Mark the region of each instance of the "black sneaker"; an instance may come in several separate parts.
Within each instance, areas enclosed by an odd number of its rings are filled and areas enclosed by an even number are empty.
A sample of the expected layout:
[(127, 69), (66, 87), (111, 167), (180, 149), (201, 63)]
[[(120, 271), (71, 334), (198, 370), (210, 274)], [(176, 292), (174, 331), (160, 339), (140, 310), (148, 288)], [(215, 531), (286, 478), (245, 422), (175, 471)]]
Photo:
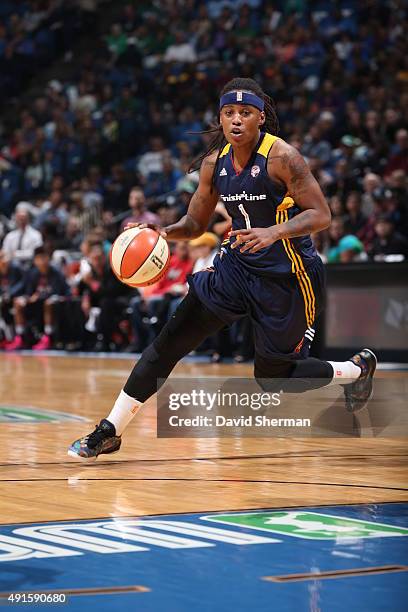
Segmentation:
[(354, 364), (361, 368), (361, 373), (359, 378), (351, 383), (344, 385), (344, 390), (346, 409), (350, 412), (355, 412), (364, 408), (373, 394), (373, 378), (377, 364), (377, 359), (374, 353), (369, 349), (364, 349), (349, 359)]
[(116, 431), (114, 425), (104, 418), (95, 429), (92, 433), (73, 442), (68, 451), (68, 455), (78, 460), (96, 460), (99, 454), (111, 454), (119, 451), (121, 444), (121, 437), (116, 435)]

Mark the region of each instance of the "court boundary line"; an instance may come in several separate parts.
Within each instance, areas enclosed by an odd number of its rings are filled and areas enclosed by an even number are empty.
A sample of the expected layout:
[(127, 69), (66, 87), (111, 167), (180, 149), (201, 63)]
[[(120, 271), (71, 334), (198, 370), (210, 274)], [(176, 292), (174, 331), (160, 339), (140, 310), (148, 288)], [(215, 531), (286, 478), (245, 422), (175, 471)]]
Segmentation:
[(171, 513), (167, 512), (146, 515), (138, 514), (110, 516), (94, 516), (86, 519), (80, 518), (63, 519), (59, 520), (19, 522), (11, 523), (0, 523), (0, 527), (7, 527), (15, 525), (28, 525), (62, 523), (71, 523), (72, 521), (83, 522), (98, 520), (147, 517), (150, 518), (168, 516), (181, 516), (187, 514), (193, 515), (208, 514), (208, 513), (221, 515), (230, 512), (244, 513), (248, 512), (277, 511), (291, 511), (295, 509), (326, 508), (372, 506), (373, 504), (380, 505), (396, 505), (401, 504), (408, 505), (408, 501), (403, 500), (399, 501), (363, 502), (357, 502), (350, 504), (346, 502), (341, 502), (333, 504), (283, 506), (278, 506), (273, 508), (265, 506), (257, 507), (249, 507), (237, 509), (235, 508), (228, 508), (221, 510), (203, 510), (190, 512), (186, 511), (175, 512)]
[[(82, 351), (74, 352), (53, 350), (45, 351), (39, 351), (35, 354), (30, 350), (21, 350), (13, 353), (13, 355), (19, 355), (25, 357), (39, 357), (46, 356), (53, 357), (86, 358), (90, 358), (134, 361), (140, 359), (141, 353), (102, 352), (88, 352)], [(187, 355), (178, 362), (206, 364), (213, 366), (219, 364), (213, 364), (210, 359), (210, 355)], [(408, 363), (394, 362), (383, 362), (378, 364), (377, 369), (387, 371), (395, 371), (399, 370), (404, 371), (408, 371)], [(224, 364), (229, 365), (251, 365), (255, 362), (252, 360), (236, 364), (232, 358), (225, 358)]]
[[(322, 454), (304, 455), (300, 453), (290, 453), (289, 450), (287, 454), (269, 455), (230, 456), (223, 457), (191, 458), (144, 459), (129, 459), (114, 461), (102, 461), (89, 463), (88, 467), (93, 467), (97, 466), (136, 463), (146, 463), (150, 462), (155, 463), (159, 462), (194, 461), (200, 462), (209, 461), (236, 460), (243, 459), (266, 459), (270, 458), (274, 459), (294, 457), (301, 458), (317, 458), (315, 457), (330, 458), (363, 459), (381, 457), (408, 457), (408, 453), (400, 454), (376, 454), (348, 455)], [(0, 463), (0, 467), (7, 467), (30, 466), (34, 468), (38, 466), (64, 466), (77, 467), (81, 466), (85, 469), (88, 464), (70, 460), (58, 462), (38, 462), (33, 465), (32, 462), (24, 463)]]
[[(393, 490), (397, 491), (408, 492), (408, 488), (392, 487), (372, 485), (363, 485), (344, 483), (312, 482), (277, 480), (257, 480), (253, 479), (249, 480), (241, 479), (213, 479), (191, 478), (171, 478), (137, 477), (133, 478), (129, 477), (117, 478), (82, 478), (76, 477), (76, 480), (82, 482), (122, 482), (131, 481), (140, 482), (144, 481), (163, 482), (210, 482), (241, 483), (290, 484), (304, 485), (325, 486), (361, 488), (387, 490)], [(0, 483), (17, 483), (40, 482), (66, 482), (70, 477), (63, 478), (56, 478), (50, 479), (46, 478), (28, 479), (8, 479), (0, 480)]]

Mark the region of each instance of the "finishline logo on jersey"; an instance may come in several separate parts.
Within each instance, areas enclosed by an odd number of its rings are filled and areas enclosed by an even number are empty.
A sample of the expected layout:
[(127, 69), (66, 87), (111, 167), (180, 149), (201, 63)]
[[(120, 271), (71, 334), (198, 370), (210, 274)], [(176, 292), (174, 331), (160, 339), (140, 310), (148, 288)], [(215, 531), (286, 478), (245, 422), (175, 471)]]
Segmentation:
[(244, 191), (240, 194), (228, 195), (222, 195), (221, 193), (221, 198), (224, 202), (239, 201), (243, 200), (250, 201), (255, 201), (266, 200), (267, 198), (266, 194), (255, 195), (246, 193), (246, 191)]

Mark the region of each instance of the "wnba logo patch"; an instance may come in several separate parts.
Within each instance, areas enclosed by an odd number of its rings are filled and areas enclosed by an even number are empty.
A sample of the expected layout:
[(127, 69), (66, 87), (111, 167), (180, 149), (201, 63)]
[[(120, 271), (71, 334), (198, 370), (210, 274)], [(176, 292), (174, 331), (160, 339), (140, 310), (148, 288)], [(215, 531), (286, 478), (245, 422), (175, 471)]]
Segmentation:
[(260, 171), (260, 167), (258, 165), (254, 165), (251, 169), (251, 176), (253, 177), (257, 177), (259, 175)]

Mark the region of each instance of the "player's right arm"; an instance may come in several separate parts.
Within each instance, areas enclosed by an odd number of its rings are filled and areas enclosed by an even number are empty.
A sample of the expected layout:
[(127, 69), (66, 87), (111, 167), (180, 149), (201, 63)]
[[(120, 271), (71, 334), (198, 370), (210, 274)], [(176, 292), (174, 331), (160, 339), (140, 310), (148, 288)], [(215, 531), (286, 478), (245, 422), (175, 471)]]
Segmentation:
[[(165, 238), (170, 241), (183, 240), (189, 240), (197, 237), (206, 231), (211, 217), (213, 213), (219, 197), (217, 192), (212, 183), (212, 180), (217, 158), (216, 152), (204, 158), (200, 171), (200, 178), (198, 187), (192, 197), (186, 214), (176, 223), (163, 228), (156, 226), (143, 224), (138, 227), (151, 227), (157, 231)], [(138, 224), (129, 224), (125, 229), (132, 227)]]

